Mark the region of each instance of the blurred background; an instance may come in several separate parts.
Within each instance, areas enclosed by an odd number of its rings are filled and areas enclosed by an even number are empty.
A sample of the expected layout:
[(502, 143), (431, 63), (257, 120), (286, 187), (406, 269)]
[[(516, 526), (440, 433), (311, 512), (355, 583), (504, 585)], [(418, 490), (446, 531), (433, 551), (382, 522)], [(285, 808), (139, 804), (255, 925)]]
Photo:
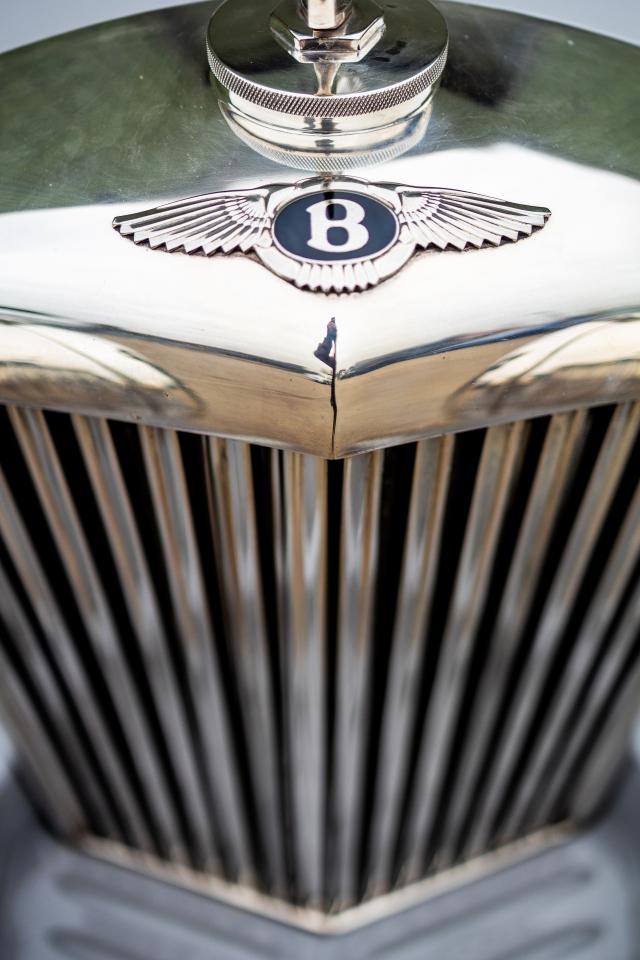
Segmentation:
[[(100, 0), (57, 0), (53, 3), (49, 0), (0, 0), (0, 51), (36, 41), (42, 38), (102, 21), (178, 4), (187, 0)], [(640, 0), (536, 0), (468, 0), (481, 5), (512, 10), (562, 22), (640, 44)]]

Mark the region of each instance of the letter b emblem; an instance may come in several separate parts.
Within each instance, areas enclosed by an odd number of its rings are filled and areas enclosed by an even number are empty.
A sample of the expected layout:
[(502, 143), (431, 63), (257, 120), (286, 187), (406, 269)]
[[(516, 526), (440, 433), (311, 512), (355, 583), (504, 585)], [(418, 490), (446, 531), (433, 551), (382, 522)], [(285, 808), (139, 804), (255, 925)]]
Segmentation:
[(364, 193), (325, 190), (299, 197), (288, 204), (276, 215), (273, 228), (273, 236), (277, 246), (285, 253), (297, 259), (314, 262), (326, 262), (356, 261), (375, 257), (390, 247), (398, 236), (399, 224), (393, 211), (383, 203)]
[(307, 244), (316, 250), (327, 252), (355, 252), (365, 247), (369, 240), (369, 233), (363, 222), (367, 213), (359, 202), (349, 199), (323, 199), (310, 205), (307, 209), (310, 219), (310, 236)]

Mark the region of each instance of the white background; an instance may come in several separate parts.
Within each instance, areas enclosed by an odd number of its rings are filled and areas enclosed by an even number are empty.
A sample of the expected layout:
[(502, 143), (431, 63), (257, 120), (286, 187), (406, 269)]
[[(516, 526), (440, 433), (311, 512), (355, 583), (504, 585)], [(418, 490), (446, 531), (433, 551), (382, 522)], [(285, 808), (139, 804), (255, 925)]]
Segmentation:
[[(192, 0), (0, 0), (0, 51), (35, 41), (42, 38), (98, 22)], [(593, 30), (640, 44), (640, 0), (482, 0), (483, 5), (523, 12)], [(477, 4), (481, 0), (468, 0)], [(264, 0), (266, 6), (272, 1)]]

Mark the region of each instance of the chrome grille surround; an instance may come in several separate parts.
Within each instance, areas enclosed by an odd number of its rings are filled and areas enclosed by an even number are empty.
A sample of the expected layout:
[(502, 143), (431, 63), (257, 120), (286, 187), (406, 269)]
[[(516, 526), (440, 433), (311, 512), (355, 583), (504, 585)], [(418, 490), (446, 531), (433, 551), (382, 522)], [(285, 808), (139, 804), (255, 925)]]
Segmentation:
[(582, 784), (612, 745), (602, 729), (627, 722), (615, 713), (640, 676), (638, 625), (640, 550), (639, 403), (624, 403), (420, 441), (340, 461), (96, 418), (9, 407), (2, 410), (0, 617), (3, 703), (11, 729), (22, 739), (45, 813), (66, 836), (94, 835), (303, 904), (334, 912), (474, 857), (590, 808)]
[[(295, 291), (246, 258), (164, 257), (124, 244), (111, 229), (112, 217), (180, 196), (270, 182), (274, 172), (232, 136), (216, 107), (198, 57), (208, 5), (182, 7), (63, 36), (0, 57), (3, 179), (0, 194), (0, 399), (3, 403), (0, 498), (0, 704), (22, 752), (41, 808), (64, 837), (107, 836), (109, 849), (141, 849), (143, 862), (187, 865), (323, 909), (336, 910), (560, 819), (584, 820), (612, 784), (638, 697), (637, 501), (632, 440), (640, 394), (640, 161), (632, 118), (637, 111), (638, 49), (558, 25), (442, 1), (451, 34), (449, 62), (426, 142), (375, 170), (375, 180), (443, 183), (484, 194), (543, 201), (555, 214), (547, 230), (523, 244), (443, 258), (416, 257), (399, 278), (363, 297), (335, 298)], [(320, 348), (333, 315), (338, 338), (334, 353)], [(24, 76), (47, 75), (47, 85), (24, 83)]]

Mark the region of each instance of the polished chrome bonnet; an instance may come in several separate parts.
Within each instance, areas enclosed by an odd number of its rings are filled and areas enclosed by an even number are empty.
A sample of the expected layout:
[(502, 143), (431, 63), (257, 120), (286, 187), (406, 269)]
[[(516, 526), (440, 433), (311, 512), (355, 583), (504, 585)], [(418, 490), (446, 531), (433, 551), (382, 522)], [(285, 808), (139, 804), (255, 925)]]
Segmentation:
[[(357, 176), (374, 182), (437, 185), (546, 206), (554, 213), (546, 228), (521, 243), (463, 253), (419, 253), (385, 283), (361, 293), (338, 295), (297, 289), (241, 253), (208, 257), (170, 255), (125, 243), (110, 227), (112, 218), (209, 191), (246, 189), (271, 183), (295, 183), (305, 174), (269, 161), (237, 139), (220, 112), (203, 55), (210, 5), (201, 4), (99, 26), (7, 54), (3, 58), (0, 303), (3, 317), (0, 398), (238, 437), (333, 457), (407, 439), (637, 395), (640, 287), (640, 169), (636, 145), (638, 49), (612, 40), (519, 16), (442, 3), (450, 35), (448, 62), (426, 138), (408, 153), (383, 165), (359, 168)], [(331, 364), (320, 349), (332, 320), (335, 324)], [(24, 79), (47, 76), (45, 86)]]

